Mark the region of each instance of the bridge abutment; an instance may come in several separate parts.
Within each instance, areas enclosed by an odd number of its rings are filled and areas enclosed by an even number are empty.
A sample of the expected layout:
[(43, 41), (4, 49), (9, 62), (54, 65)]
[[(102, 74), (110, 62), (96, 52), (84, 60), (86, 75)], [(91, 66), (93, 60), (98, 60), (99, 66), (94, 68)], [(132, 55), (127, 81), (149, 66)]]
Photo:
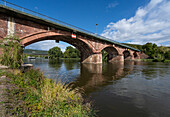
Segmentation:
[(83, 57), (82, 59), (82, 63), (87, 63), (100, 64), (102, 63), (102, 53), (94, 53), (92, 54), (87, 57)]
[(109, 62), (116, 62), (120, 61), (123, 62), (124, 60), (124, 55), (122, 54), (120, 54), (115, 57), (109, 60)]

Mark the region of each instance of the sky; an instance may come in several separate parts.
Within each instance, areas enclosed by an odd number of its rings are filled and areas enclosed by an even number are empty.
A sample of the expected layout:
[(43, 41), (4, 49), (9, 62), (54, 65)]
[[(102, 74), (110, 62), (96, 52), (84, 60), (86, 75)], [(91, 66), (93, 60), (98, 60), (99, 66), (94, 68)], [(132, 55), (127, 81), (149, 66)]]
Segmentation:
[[(124, 43), (140, 44), (144, 44), (148, 42), (156, 43), (157, 45), (170, 46), (170, 0), (6, 0), (18, 5), (32, 10), (49, 16), (81, 28), (92, 32), (96, 33), (96, 24), (98, 24), (97, 29), (97, 33), (101, 35), (119, 42)], [(55, 46), (60, 47), (63, 52), (68, 44), (64, 42), (56, 43), (53, 41), (47, 40), (49, 41), (44, 41), (35, 43), (28, 46), (25, 48), (30, 49), (47, 50)]]

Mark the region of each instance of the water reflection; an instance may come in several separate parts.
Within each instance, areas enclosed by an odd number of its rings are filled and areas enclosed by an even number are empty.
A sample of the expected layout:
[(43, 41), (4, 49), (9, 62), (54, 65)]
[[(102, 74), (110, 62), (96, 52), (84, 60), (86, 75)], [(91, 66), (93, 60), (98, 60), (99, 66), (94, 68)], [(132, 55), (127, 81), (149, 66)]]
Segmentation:
[(71, 60), (67, 59), (69, 60), (65, 59), (67, 60), (63, 60), (65, 68), (68, 70), (78, 69), (79, 68), (79, 64), (77, 64), (79, 60)]
[(51, 67), (55, 68), (56, 71), (60, 70), (60, 69), (62, 65), (62, 60), (58, 59), (54, 60), (49, 60), (48, 63), (49, 67)]
[(157, 117), (162, 116), (169, 117), (170, 115), (169, 108), (170, 110), (170, 68), (169, 64), (157, 63), (138, 62), (132, 61), (119, 62), (115, 63), (93, 64), (82, 64), (77, 61), (73, 61), (63, 60), (59, 61), (37, 60), (27, 60), (26, 63), (33, 63), (34, 67), (38, 67), (50, 78), (54, 79), (58, 78), (67, 83), (73, 82), (74, 87), (79, 87), (83, 88), (87, 97), (91, 97), (93, 101), (95, 106), (99, 111), (98, 115), (104, 117), (124, 117), (128, 116), (133, 117)]
[(131, 70), (132, 72), (134, 65), (134, 61), (130, 61), (126, 63), (122, 62), (110, 63), (106, 63), (102, 65), (103, 64), (81, 64), (80, 76), (75, 79), (77, 80), (73, 82), (74, 86), (76, 87), (80, 87), (84, 89), (84, 90), (87, 95), (95, 90), (113, 83), (114, 81), (124, 77), (130, 73)]

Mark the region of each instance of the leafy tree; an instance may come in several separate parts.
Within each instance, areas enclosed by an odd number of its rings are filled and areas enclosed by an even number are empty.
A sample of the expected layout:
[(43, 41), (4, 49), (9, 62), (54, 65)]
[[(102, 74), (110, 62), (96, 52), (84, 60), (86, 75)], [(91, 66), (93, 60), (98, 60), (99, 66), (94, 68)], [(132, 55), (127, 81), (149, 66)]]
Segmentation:
[(170, 59), (170, 51), (168, 51), (165, 53), (165, 57), (166, 59)]
[(66, 48), (66, 52), (65, 50), (63, 57), (66, 58), (80, 58), (80, 51), (75, 48), (71, 47), (73, 46), (69, 46)]
[(137, 48), (140, 50), (142, 50), (142, 45), (137, 45)]
[(155, 44), (150, 43), (146, 43), (146, 44), (142, 46), (142, 48), (143, 52), (149, 56), (154, 59), (158, 59), (162, 60), (166, 58), (169, 58), (169, 49), (170, 48), (161, 46), (159, 47)]
[(142, 48), (143, 52), (152, 58), (154, 58), (154, 59), (158, 57), (159, 59), (162, 58), (160, 54), (158, 52), (158, 48), (156, 44), (148, 43), (146, 43), (146, 44), (142, 46)]
[(51, 48), (48, 52), (49, 57), (52, 59), (59, 58), (63, 57), (63, 54), (60, 48), (58, 47), (55, 47)]

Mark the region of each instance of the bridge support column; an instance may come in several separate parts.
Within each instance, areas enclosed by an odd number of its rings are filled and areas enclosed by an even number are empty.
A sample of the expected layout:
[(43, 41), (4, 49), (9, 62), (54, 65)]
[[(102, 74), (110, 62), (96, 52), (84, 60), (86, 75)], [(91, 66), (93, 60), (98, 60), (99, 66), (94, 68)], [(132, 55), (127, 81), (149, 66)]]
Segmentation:
[(87, 57), (82, 57), (82, 63), (87, 63), (100, 64), (102, 63), (102, 53), (94, 53), (92, 54)]
[(109, 61), (109, 62), (113, 62), (124, 61), (124, 55), (122, 54), (120, 54), (110, 60)]
[(140, 53), (142, 52), (138, 52), (134, 53), (134, 59), (140, 59)]
[(132, 51), (130, 51), (130, 60), (134, 60), (135, 56), (134, 58), (134, 52)]
[(131, 60), (134, 60), (134, 55), (131, 55)]

